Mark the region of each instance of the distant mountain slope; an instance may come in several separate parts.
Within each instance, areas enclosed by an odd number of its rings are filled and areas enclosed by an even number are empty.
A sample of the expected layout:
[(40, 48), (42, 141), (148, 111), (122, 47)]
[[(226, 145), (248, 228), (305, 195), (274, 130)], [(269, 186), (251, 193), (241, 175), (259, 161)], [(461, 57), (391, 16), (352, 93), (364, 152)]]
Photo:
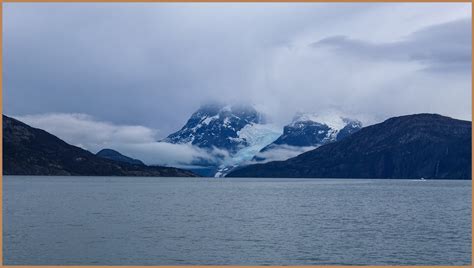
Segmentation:
[(53, 135), (43, 130), (31, 127), (15, 119), (3, 115), (3, 175), (71, 175), (96, 176), (196, 176), (191, 172), (174, 168), (129, 164), (110, 160), (99, 157), (87, 151), (75, 146), (70, 145)]
[(124, 155), (117, 151), (110, 149), (103, 149), (96, 153), (96, 155), (102, 158), (113, 160), (119, 162), (138, 165), (145, 165), (143, 162), (137, 159), (131, 158)]
[(471, 179), (471, 122), (454, 119), (434, 114), (418, 114), (391, 118), (382, 123), (366, 127), (344, 139), (340, 141), (328, 144), (285, 161), (278, 161), (247, 166), (233, 171), (226, 176), (231, 177), (291, 177), (324, 178), (397, 178), (462, 179)]

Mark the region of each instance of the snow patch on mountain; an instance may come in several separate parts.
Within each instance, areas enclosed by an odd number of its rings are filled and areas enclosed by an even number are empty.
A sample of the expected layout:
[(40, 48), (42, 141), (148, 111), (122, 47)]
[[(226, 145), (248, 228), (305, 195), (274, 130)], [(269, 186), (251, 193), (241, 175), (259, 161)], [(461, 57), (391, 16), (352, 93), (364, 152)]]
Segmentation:
[(204, 125), (209, 125), (210, 122), (214, 120), (220, 118), (217, 116), (214, 116), (210, 117), (206, 117), (194, 128), (197, 129), (203, 126)]
[(292, 122), (289, 126), (294, 126), (298, 124), (296, 123), (303, 122), (307, 122), (307, 121), (320, 123), (326, 125), (332, 129), (338, 131), (345, 127), (347, 123), (342, 116), (333, 113), (329, 114), (304, 113), (297, 113)]

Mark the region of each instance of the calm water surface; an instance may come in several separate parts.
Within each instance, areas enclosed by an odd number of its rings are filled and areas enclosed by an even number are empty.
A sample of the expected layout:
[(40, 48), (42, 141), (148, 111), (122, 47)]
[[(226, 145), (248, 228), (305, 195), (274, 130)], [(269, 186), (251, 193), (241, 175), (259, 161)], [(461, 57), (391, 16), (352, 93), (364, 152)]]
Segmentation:
[(41, 265), (200, 265), (211, 264), (234, 265), (345, 265), (349, 264), (370, 265), (467, 265), (471, 263), (471, 181), (352, 180), (237, 179), (167, 178), (53, 177), (6, 177), (4, 179), (4, 234), (4, 264)]

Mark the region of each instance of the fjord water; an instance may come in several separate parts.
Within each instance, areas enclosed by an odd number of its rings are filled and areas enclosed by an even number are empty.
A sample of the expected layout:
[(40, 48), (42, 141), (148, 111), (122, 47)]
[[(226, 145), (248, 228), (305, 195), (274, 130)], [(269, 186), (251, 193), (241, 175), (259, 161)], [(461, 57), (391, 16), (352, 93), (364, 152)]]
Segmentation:
[(86, 177), (14, 177), (4, 176), (3, 239), (4, 265), (203, 265), (207, 264), (236, 265), (334, 265), (467, 265), (471, 263), (471, 181), (454, 180), (450, 181), (299, 179), (228, 179), (172, 178)]

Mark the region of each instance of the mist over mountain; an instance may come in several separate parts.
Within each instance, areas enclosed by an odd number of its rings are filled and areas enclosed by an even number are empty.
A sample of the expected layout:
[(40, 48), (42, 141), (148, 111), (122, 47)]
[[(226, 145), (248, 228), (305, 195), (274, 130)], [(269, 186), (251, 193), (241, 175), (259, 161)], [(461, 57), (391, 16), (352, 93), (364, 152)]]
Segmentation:
[(201, 106), (196, 112), (194, 112), (184, 126), (178, 131), (171, 134), (160, 142), (176, 144), (188, 144), (205, 150), (214, 158), (199, 159), (193, 160), (190, 164), (196, 166), (195, 171), (207, 176), (214, 176), (226, 167), (240, 164), (242, 162), (250, 160), (261, 148), (270, 143), (279, 135), (279, 131), (272, 125), (267, 123), (264, 115), (256, 110), (252, 105), (242, 104), (231, 105), (219, 103), (214, 103)]

